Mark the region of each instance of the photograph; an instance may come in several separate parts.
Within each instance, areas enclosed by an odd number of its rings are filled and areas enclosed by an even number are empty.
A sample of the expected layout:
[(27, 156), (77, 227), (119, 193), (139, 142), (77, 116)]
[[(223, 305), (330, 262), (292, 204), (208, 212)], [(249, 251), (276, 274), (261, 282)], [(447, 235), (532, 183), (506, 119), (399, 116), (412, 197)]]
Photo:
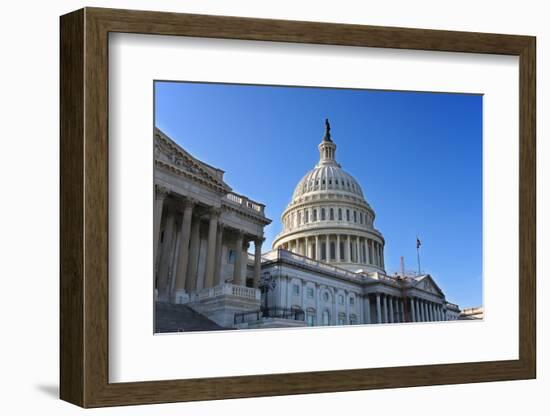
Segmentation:
[(482, 203), (483, 163), (483, 94), (398, 91), (301, 86), (261, 85), (155, 80), (154, 85), (154, 190), (154, 272), (154, 333), (388, 324), (433, 324), (483, 320), (483, 226)]

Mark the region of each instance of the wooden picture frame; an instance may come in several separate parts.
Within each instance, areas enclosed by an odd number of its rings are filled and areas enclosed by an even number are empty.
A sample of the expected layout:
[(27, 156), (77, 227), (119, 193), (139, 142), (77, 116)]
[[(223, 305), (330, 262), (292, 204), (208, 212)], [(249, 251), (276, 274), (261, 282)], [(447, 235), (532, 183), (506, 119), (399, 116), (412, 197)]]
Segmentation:
[[(61, 105), (60, 135), (61, 144), (60, 199), (60, 395), (62, 399), (83, 407), (93, 407), (327, 392), (525, 379), (536, 378), (536, 198), (535, 37), (523, 36), (306, 22), (92, 8), (86, 8), (62, 16), (60, 22)], [(297, 373), (126, 383), (109, 383), (108, 372), (108, 51), (108, 36), (111, 32), (303, 43), (510, 55), (519, 56), (520, 182), (519, 191), (519, 360), (514, 360)]]

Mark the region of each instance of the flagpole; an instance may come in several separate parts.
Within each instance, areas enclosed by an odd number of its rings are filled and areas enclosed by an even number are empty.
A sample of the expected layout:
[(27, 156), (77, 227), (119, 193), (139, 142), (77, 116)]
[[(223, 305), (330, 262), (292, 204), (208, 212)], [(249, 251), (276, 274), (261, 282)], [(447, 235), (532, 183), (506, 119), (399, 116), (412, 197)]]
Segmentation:
[(417, 240), (416, 244), (417, 254), (418, 272), (419, 275), (421, 275), (421, 270), (420, 255), (419, 248), (420, 250), (421, 243), (417, 235)]

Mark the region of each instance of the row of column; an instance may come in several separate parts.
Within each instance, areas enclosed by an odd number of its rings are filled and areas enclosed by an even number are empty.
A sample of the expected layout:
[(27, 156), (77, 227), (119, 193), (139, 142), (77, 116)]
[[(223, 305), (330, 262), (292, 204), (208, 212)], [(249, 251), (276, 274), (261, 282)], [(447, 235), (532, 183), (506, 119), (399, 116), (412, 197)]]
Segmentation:
[[(160, 298), (175, 297), (184, 292), (189, 293), (197, 289), (199, 259), (201, 215), (194, 215), (195, 208), (199, 206), (194, 200), (187, 198), (180, 201), (181, 218), (179, 230), (175, 229), (177, 212), (165, 211), (164, 243), (162, 252), (158, 254), (157, 286)], [(206, 259), (203, 288), (209, 288), (221, 283), (222, 248), (224, 229), (224, 225), (219, 222), (220, 210), (215, 208), (210, 208), (206, 216), (208, 221)], [(156, 260), (159, 244), (161, 221), (168, 192), (165, 188), (156, 187), (155, 197), (154, 234), (154, 255)], [(242, 261), (244, 253), (245, 236), (243, 232), (237, 231), (235, 263), (233, 277), (233, 284), (246, 286), (246, 277), (242, 270)], [(264, 239), (255, 239), (254, 287), (258, 287), (260, 277), (261, 261), (261, 246)], [(175, 282), (171, 285), (172, 277), (175, 272)], [(179, 239), (176, 237), (179, 231)]]
[(375, 293), (374, 298), (375, 305), (374, 312), (375, 316), (371, 318), (371, 299), (368, 295), (364, 297), (364, 323), (389, 323), (412, 322), (446, 321), (446, 315), (442, 304), (432, 302), (418, 298), (408, 298), (406, 306), (403, 298), (381, 293)]
[(411, 312), (411, 316), (412, 322), (447, 321), (446, 310), (442, 304), (418, 298), (412, 297), (409, 300), (409, 307)]
[[(282, 248), (307, 257), (320, 261), (351, 263), (371, 264), (384, 269), (384, 264), (383, 247), (381, 243), (369, 238), (350, 235), (330, 234), (299, 238), (283, 243)], [(331, 244), (334, 244), (334, 256), (332, 256)], [(340, 250), (343, 246), (343, 252)]]

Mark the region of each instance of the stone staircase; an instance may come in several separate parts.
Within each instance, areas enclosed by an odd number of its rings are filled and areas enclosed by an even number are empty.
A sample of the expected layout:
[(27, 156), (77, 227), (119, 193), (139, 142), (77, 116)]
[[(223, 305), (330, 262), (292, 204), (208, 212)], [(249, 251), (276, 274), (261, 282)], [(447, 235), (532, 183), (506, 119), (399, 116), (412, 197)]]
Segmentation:
[(163, 302), (155, 302), (155, 333), (183, 332), (200, 331), (226, 330), (234, 328), (226, 328), (219, 325), (186, 305), (165, 303)]

